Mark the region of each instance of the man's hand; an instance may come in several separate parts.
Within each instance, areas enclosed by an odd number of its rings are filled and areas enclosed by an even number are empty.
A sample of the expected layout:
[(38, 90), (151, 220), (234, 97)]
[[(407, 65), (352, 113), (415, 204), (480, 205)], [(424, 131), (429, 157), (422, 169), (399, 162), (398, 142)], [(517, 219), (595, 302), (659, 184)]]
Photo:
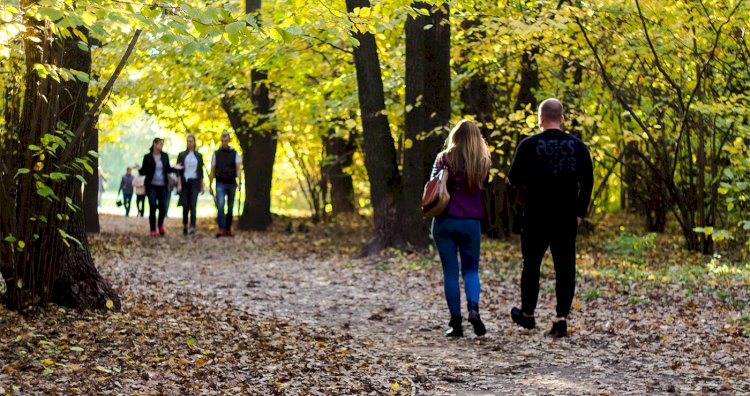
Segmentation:
[(580, 226), (583, 221), (583, 218), (581, 217), (577, 217), (577, 225)]
[(184, 166), (183, 165), (179, 163), (172, 167), (175, 169), (179, 170), (183, 170), (184, 168)]
[(203, 193), (205, 192), (205, 185), (203, 181), (201, 181), (200, 192)]

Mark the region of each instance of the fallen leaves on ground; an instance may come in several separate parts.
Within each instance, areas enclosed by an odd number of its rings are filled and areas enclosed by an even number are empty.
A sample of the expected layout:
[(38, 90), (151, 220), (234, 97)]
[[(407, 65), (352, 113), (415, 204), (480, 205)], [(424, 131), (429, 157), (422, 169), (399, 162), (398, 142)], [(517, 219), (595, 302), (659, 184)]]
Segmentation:
[(53, 308), (34, 317), (19, 317), (0, 308), (0, 393), (37, 394), (393, 394), (523, 394), (604, 395), (669, 393), (684, 394), (750, 394), (750, 309), (749, 302), (750, 268), (683, 251), (674, 234), (651, 236), (639, 233), (621, 217), (606, 218), (594, 234), (579, 237), (577, 294), (570, 322), (571, 338), (558, 341), (545, 336), (554, 314), (554, 275), (549, 257), (545, 258), (536, 330), (520, 330), (509, 321), (508, 310), (520, 300), (519, 282), (522, 263), (517, 239), (483, 242), (481, 313), (488, 326), (487, 337), (475, 337), (465, 322), (465, 339), (451, 340), (441, 336), (448, 319), (442, 288), (442, 274), (435, 254), (388, 250), (378, 257), (355, 258), (369, 231), (367, 222), (357, 218), (325, 225), (302, 224), (301, 220), (279, 219), (267, 233), (238, 233), (237, 238), (213, 238), (211, 222), (202, 221), (198, 238), (183, 239), (178, 223), (170, 222), (166, 238), (148, 238), (144, 219), (102, 218), (103, 233), (90, 238), (98, 266), (124, 297), (123, 312), (110, 314), (82, 313)]

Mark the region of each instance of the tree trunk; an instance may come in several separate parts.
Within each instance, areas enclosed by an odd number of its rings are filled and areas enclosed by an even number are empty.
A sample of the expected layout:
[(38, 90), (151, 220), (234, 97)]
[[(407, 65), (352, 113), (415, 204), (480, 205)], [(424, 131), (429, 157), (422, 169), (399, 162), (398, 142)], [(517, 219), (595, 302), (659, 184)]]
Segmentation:
[[(257, 128), (251, 127), (246, 120), (245, 114), (237, 105), (237, 93), (246, 91), (230, 91), (226, 92), (222, 100), (222, 105), (238, 138), (242, 152), (245, 198), (241, 215), (238, 221), (238, 228), (244, 230), (265, 230), (271, 224), (271, 187), (277, 144), (277, 135), (276, 131), (264, 133)], [(266, 103), (265, 109), (270, 109), (270, 104)], [(267, 90), (264, 95), (268, 98)], [(255, 92), (251, 95), (255, 98)]]
[[(88, 108), (87, 99), (88, 83), (77, 81), (59, 83), (49, 78), (41, 78), (32, 68), (36, 63), (49, 64), (89, 72), (91, 65), (90, 53), (77, 47), (78, 38), (62, 41), (52, 35), (50, 27), (43, 21), (27, 20), (27, 31), (34, 33), (26, 37), (41, 37), (43, 45), (39, 45), (27, 38), (25, 42), (27, 75), (21, 119), (19, 159), (15, 163), (33, 171), (20, 176), (17, 182), (18, 190), (15, 201), (17, 224), (14, 230), (2, 230), (5, 235), (12, 234), (25, 244), (17, 243), (8, 257), (8, 249), (3, 250), (3, 260), (12, 259), (13, 270), (9, 272), (4, 266), (3, 275), (8, 289), (6, 302), (11, 309), (24, 310), (33, 305), (42, 305), (50, 301), (74, 307), (87, 308), (104, 308), (110, 299), (115, 309), (120, 307), (118, 296), (98, 273), (88, 250), (82, 215), (78, 208), (81, 202), (80, 184), (74, 177), (82, 168), (59, 163), (55, 156), (37, 157), (31, 149), (31, 145), (45, 146), (40, 140), (47, 134), (57, 134), (58, 121), (74, 131), (82, 123)], [(56, 199), (42, 198), (35, 173), (58, 171), (68, 173), (71, 168), (74, 174), (61, 181), (41, 179), (45, 181)], [(79, 158), (83, 153), (83, 143), (72, 146), (74, 157)]]
[[(400, 228), (397, 216), (397, 207), (401, 190), (401, 179), (398, 168), (396, 151), (385, 111), (385, 102), (379, 58), (375, 38), (372, 34), (355, 31), (351, 35), (360, 42), (354, 50), (354, 59), (357, 76), (358, 93), (363, 131), (363, 147), (365, 158), (365, 164), (370, 182), (371, 199), (374, 213), (375, 232), (373, 238), (364, 249), (365, 254), (376, 253), (388, 246), (392, 246), (400, 240)], [(370, 7), (370, 0), (346, 0), (347, 10), (351, 12), (358, 7)]]
[[(448, 4), (433, 8), (423, 3), (416, 3), (415, 7), (430, 10), (430, 16), (408, 17), (406, 23), (406, 100), (405, 139), (411, 142), (411, 147), (405, 145), (403, 171), (403, 187), (401, 199), (401, 219), (405, 242), (420, 248), (426, 247), (430, 242), (428, 229), (429, 223), (421, 213), (421, 198), (424, 185), (429, 179), (436, 155), (441, 150), (446, 135), (451, 112), (450, 71), (450, 28), (448, 22)], [(428, 24), (433, 25), (426, 30)]]
[[(273, 168), (277, 146), (277, 130), (269, 124), (269, 117), (272, 111), (272, 103), (270, 99), (268, 86), (266, 82), (267, 76), (264, 72), (257, 70), (251, 70), (251, 89), (249, 93), (244, 89), (240, 90), (228, 89), (222, 100), (222, 105), (235, 131), (242, 151), (243, 169), (245, 193), (245, 200), (237, 225), (238, 229), (245, 230), (266, 230), (271, 223), (271, 189), (273, 173)], [(257, 121), (251, 126), (244, 117), (245, 112), (237, 106), (238, 102), (237, 93), (248, 94), (253, 105), (254, 117)], [(261, 8), (261, 0), (245, 0), (246, 15), (258, 15)]]
[[(330, 190), (332, 209), (332, 215), (336, 216), (343, 213), (356, 213), (355, 201), (352, 175), (345, 172), (344, 169), (350, 167), (353, 162), (353, 155), (356, 149), (356, 144), (352, 135), (348, 139), (338, 136), (330, 136), (324, 139), (325, 153), (325, 158), (323, 168), (323, 184), (325, 184), (327, 189), (327, 183), (331, 183), (331, 190)], [(324, 189), (323, 197), (327, 196)]]

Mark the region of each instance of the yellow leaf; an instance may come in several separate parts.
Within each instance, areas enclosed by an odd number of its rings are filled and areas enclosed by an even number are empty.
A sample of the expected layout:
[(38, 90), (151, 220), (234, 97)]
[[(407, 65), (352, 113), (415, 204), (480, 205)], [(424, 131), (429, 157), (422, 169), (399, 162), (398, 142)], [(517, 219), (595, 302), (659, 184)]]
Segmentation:
[(406, 139), (404, 142), (404, 147), (405, 149), (409, 149), (413, 147), (413, 141), (410, 139)]
[(365, 18), (370, 16), (371, 14), (371, 9), (368, 7), (364, 7), (359, 9), (359, 16)]
[(395, 382), (391, 385), (391, 389), (394, 390), (394, 391), (399, 389), (399, 384), (396, 382)]
[(530, 115), (526, 117), (526, 124), (531, 128), (537, 127), (536, 126), (538, 121), (536, 116), (534, 115)]
[(40, 361), (43, 364), (49, 366), (55, 364), (53, 363), (55, 362), (50, 359), (45, 359)]
[(110, 299), (109, 298), (106, 302), (106, 308), (110, 310), (113, 309), (114, 305), (114, 302)]

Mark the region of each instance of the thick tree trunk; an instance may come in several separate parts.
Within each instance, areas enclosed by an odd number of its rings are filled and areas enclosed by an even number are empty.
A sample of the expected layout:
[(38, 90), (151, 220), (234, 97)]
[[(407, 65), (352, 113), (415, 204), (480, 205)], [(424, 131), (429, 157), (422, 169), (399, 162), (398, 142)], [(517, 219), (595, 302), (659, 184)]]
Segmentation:
[(415, 7), (430, 9), (430, 16), (408, 17), (406, 24), (406, 102), (405, 139), (411, 142), (411, 147), (406, 146), (404, 154), (402, 202), (400, 216), (405, 242), (417, 247), (426, 247), (430, 242), (428, 229), (429, 223), (421, 213), (421, 197), (424, 185), (429, 178), (436, 155), (441, 149), (446, 135), (451, 112), (450, 67), (450, 28), (448, 22), (449, 9), (447, 4), (431, 9), (427, 4), (417, 3)]
[[(365, 165), (370, 181), (371, 199), (374, 211), (375, 234), (373, 238), (365, 248), (365, 254), (375, 253), (400, 241), (400, 228), (397, 216), (397, 207), (401, 190), (401, 179), (398, 168), (396, 152), (388, 120), (385, 114), (385, 102), (379, 58), (375, 38), (372, 34), (355, 31), (352, 36), (361, 44), (354, 49), (354, 59), (357, 76), (358, 93), (363, 129), (363, 148), (365, 156)], [(370, 0), (346, 0), (347, 10), (351, 12), (358, 7), (370, 7)]]
[[(238, 99), (237, 92), (229, 88), (222, 99), (222, 105), (235, 131), (242, 150), (245, 194), (245, 201), (237, 225), (238, 229), (245, 230), (266, 230), (271, 223), (271, 189), (273, 173), (273, 168), (277, 146), (277, 130), (269, 124), (269, 116), (272, 111), (272, 103), (270, 99), (268, 86), (266, 82), (267, 76), (264, 72), (257, 70), (251, 70), (251, 90), (237, 90), (244, 94), (249, 93), (249, 98), (253, 105), (253, 116), (257, 120), (253, 126), (244, 118), (245, 112), (237, 107)], [(246, 15), (258, 15), (261, 8), (261, 0), (245, 0)]]
[[(49, 301), (82, 308), (104, 308), (111, 299), (114, 308), (119, 308), (119, 300), (113, 290), (99, 275), (89, 253), (80, 210), (73, 209), (81, 203), (79, 182), (71, 175), (63, 181), (45, 180), (56, 199), (43, 198), (33, 172), (20, 176), (17, 183), (18, 191), (15, 201), (17, 224), (11, 233), (25, 244), (18, 243), (8, 257), (5, 249), (3, 260), (12, 259), (12, 272), (3, 267), (3, 274), (8, 290), (7, 303), (10, 309), (23, 310), (32, 305), (42, 305)], [(90, 53), (82, 51), (77, 46), (78, 39), (62, 42), (51, 35), (49, 28), (44, 22), (29, 20), (26, 25), (32, 36), (42, 38), (43, 46), (26, 39), (27, 72), (21, 120), (19, 160), (15, 163), (39, 172), (71, 172), (54, 156), (36, 157), (29, 146), (42, 145), (41, 140), (45, 134), (55, 134), (58, 122), (65, 124), (69, 130), (76, 130), (86, 116), (88, 83), (72, 81), (61, 84), (49, 78), (41, 78), (31, 68), (38, 63), (49, 64), (89, 72), (91, 64)], [(83, 154), (83, 144), (70, 143), (75, 158)]]
[[(236, 91), (227, 91), (222, 99), (222, 105), (238, 138), (242, 152), (245, 198), (241, 215), (238, 221), (238, 228), (244, 230), (265, 230), (271, 224), (271, 187), (277, 144), (277, 134), (275, 130), (264, 133), (248, 124), (242, 110), (237, 106)], [(270, 110), (270, 103), (266, 102), (266, 109)], [(264, 96), (268, 98), (266, 91)]]
[[(352, 135), (349, 139), (337, 136), (330, 136), (324, 139), (325, 153), (325, 158), (323, 167), (323, 184), (327, 185), (329, 182), (331, 186), (330, 195), (331, 195), (332, 215), (336, 216), (343, 213), (356, 213), (356, 209), (352, 175), (345, 172), (344, 169), (350, 167), (353, 162), (353, 155), (356, 149), (356, 144)], [(323, 197), (326, 195), (324, 190)]]

